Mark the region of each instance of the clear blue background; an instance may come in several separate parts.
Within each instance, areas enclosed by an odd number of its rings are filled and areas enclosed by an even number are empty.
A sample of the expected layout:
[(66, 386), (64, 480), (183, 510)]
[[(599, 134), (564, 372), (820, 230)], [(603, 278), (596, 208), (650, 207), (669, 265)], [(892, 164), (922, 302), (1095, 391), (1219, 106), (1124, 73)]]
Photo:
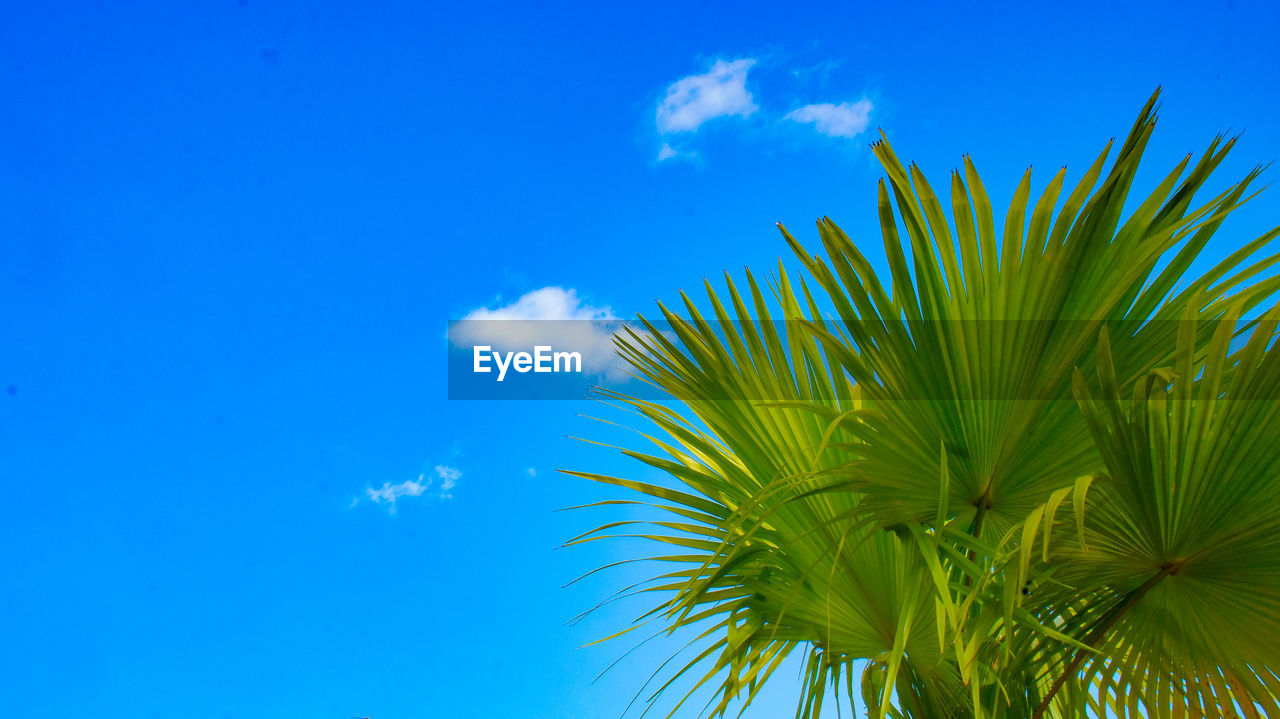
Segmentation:
[[(9, 3), (0, 12), (0, 388), (0, 711), (11, 717), (614, 717), (671, 643), (657, 642), (593, 685), (590, 680), (627, 646), (625, 642), (579, 649), (639, 611), (635, 604), (569, 627), (564, 622), (626, 581), (628, 571), (561, 589), (574, 576), (635, 549), (604, 544), (554, 551), (563, 540), (616, 515), (553, 511), (609, 495), (601, 488), (554, 473), (564, 467), (647, 476), (614, 451), (573, 441), (569, 434), (634, 444), (639, 441), (578, 416), (609, 411), (586, 402), (446, 402), (443, 334), (447, 320), (548, 285), (568, 287), (626, 317), (746, 264), (766, 274), (785, 249), (772, 225), (780, 219), (812, 244), (811, 219), (829, 213), (878, 257), (873, 164), (865, 141), (828, 138), (777, 118), (803, 103), (872, 99), (872, 120), (938, 183), (970, 151), (1000, 205), (1029, 163), (1040, 185), (1065, 162), (1075, 179), (1109, 137), (1122, 134), (1157, 83), (1167, 94), (1143, 186), (1220, 130), (1248, 129), (1222, 179), (1280, 157), (1277, 86), (1279, 15), (1273, 3), (1117, 3), (1030, 7), (989, 3), (805, 5), (686, 2), (602, 7), (600, 3), (324, 4), (229, 0), (205, 3)], [(734, 58), (757, 59), (748, 79), (759, 113), (710, 122), (692, 138), (699, 160), (655, 163), (654, 110), (669, 83)], [(452, 498), (403, 498), (395, 515), (360, 498), (367, 487), (410, 480), (440, 463), (463, 472)], [(1238, 214), (1207, 254), (1213, 260), (1280, 221), (1275, 189)], [(793, 693), (781, 682), (750, 717), (790, 715)]]

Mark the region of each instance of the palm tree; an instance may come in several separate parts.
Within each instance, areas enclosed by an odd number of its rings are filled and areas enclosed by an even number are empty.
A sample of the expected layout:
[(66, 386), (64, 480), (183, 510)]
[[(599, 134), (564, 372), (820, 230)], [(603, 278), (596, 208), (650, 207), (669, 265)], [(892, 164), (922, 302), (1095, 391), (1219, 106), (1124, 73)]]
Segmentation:
[[(693, 685), (672, 714), (700, 687), (715, 694), (703, 712), (715, 717), (748, 705), (789, 655), (804, 662), (797, 717), (819, 717), (825, 699), (860, 701), (878, 718), (1280, 716), (1280, 349), (1273, 344), (1280, 310), (1264, 308), (1280, 283), (1269, 271), (1280, 255), (1252, 259), (1280, 230), (1260, 236), (1198, 276), (1190, 270), (1227, 215), (1246, 201), (1256, 170), (1207, 201), (1192, 202), (1236, 141), (1218, 136), (1196, 163), (1183, 159), (1146, 198), (1130, 198), (1134, 177), (1155, 123), (1156, 94), (1148, 102), (1107, 170), (1108, 146), (1063, 200), (1065, 167), (1031, 206), (1029, 169), (1020, 181), (998, 234), (991, 204), (970, 158), (950, 178), (950, 213), (916, 166), (903, 166), (885, 139), (871, 146), (888, 177), (879, 182), (879, 216), (890, 277), (882, 279), (851, 239), (826, 217), (817, 223), (824, 254), (811, 254), (780, 225), (805, 272), (794, 281), (780, 264), (768, 296), (749, 272), (742, 292), (728, 277), (724, 298), (707, 284), (707, 314), (684, 295), (684, 314), (660, 305), (662, 321), (641, 320), (618, 345), (639, 376), (674, 401), (657, 402), (605, 391), (642, 417), (655, 450), (625, 452), (667, 476), (660, 484), (576, 471), (571, 474), (634, 490), (663, 514), (637, 532), (662, 546), (652, 559), (670, 566), (636, 591), (659, 600), (630, 630), (656, 622), (659, 632), (693, 631), (692, 657), (661, 668), (645, 691), (649, 698), (682, 681)], [(570, 544), (636, 532), (622, 520), (581, 535)]]

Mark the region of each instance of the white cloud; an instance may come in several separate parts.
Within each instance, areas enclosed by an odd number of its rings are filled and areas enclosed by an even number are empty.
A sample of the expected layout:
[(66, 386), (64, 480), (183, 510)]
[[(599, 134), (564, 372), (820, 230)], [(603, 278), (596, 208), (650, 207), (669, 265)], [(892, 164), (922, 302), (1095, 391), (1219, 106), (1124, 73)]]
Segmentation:
[(481, 307), (471, 311), (461, 319), (466, 320), (618, 320), (609, 306), (600, 307), (584, 304), (578, 296), (576, 290), (552, 286), (548, 286), (527, 293), (512, 303), (495, 309)]
[(456, 486), (457, 480), (461, 478), (462, 474), (458, 469), (444, 465), (436, 465), (434, 469), (437, 475), (441, 480), (440, 497), (446, 499), (452, 497), (451, 490)]
[[(402, 497), (416, 497), (422, 495), (430, 488), (433, 481), (420, 474), (417, 479), (405, 481), (398, 484), (385, 483), (380, 489), (367, 488), (366, 493), (369, 499), (375, 503), (381, 503), (386, 502), (389, 506), (389, 512), (393, 514), (396, 512), (396, 501)], [(353, 507), (357, 501), (353, 501)]]
[(806, 105), (787, 114), (785, 118), (796, 122), (813, 124), (818, 132), (829, 136), (851, 138), (865, 131), (869, 123), (873, 106), (870, 100), (865, 98), (857, 102), (836, 104), (827, 103)]
[(575, 289), (550, 286), (529, 292), (512, 303), (493, 309), (482, 307), (469, 312), (450, 328), (449, 339), (455, 346), (465, 348), (480, 345), (487, 345), (498, 351), (528, 351), (536, 345), (548, 345), (559, 351), (579, 352), (582, 357), (582, 371), (587, 374), (602, 375), (613, 381), (625, 380), (627, 376), (622, 359), (617, 356), (614, 343), (614, 332), (622, 327), (620, 321), (609, 306), (595, 306), (582, 302)]
[(663, 134), (694, 131), (709, 119), (725, 116), (748, 116), (759, 110), (746, 86), (747, 71), (756, 63), (754, 59), (740, 59), (730, 62), (718, 59), (708, 72), (683, 78), (670, 85), (656, 112), (656, 123), (658, 131)]
[(529, 467), (526, 471), (527, 475), (532, 478), (537, 476), (537, 470), (533, 467)]
[[(405, 497), (418, 497), (430, 491), (435, 480), (423, 473), (414, 480), (409, 480), (395, 484), (387, 482), (377, 489), (370, 487), (365, 490), (366, 497), (376, 504), (386, 503), (390, 514), (395, 514), (397, 509), (397, 501)], [(451, 490), (455, 487), (462, 474), (461, 470), (445, 465), (435, 465), (434, 472), (441, 481), (437, 497), (441, 499), (452, 498)], [(353, 499), (350, 506), (354, 507), (361, 501), (358, 497)]]
[(669, 143), (663, 143), (658, 152), (657, 161), (661, 162), (674, 157), (679, 154)]

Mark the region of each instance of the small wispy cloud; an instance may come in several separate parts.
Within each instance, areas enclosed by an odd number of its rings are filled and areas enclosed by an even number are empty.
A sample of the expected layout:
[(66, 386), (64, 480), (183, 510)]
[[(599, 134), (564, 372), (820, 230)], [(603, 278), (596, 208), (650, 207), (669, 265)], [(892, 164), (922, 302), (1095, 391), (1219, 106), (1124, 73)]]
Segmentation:
[(614, 346), (614, 333), (620, 326), (619, 319), (609, 306), (595, 306), (584, 301), (575, 289), (549, 286), (526, 293), (513, 302), (494, 308), (481, 307), (472, 310), (450, 327), (449, 340), (457, 347), (485, 345), (501, 351), (527, 351), (535, 345), (548, 345), (556, 349), (581, 353), (582, 372), (602, 376), (616, 382), (628, 377)]
[[(365, 491), (366, 499), (376, 504), (387, 504), (389, 514), (395, 514), (397, 510), (397, 501), (407, 497), (417, 497), (429, 493), (436, 479), (441, 481), (438, 492), (433, 495), (440, 499), (452, 499), (452, 490), (462, 476), (462, 472), (456, 468), (444, 465), (435, 465), (434, 470), (436, 477), (430, 477), (423, 473), (413, 480), (408, 480), (394, 484), (386, 481), (380, 488), (368, 487)], [(352, 508), (361, 501), (359, 496), (351, 501)]]
[(537, 470), (533, 467), (529, 467), (526, 471), (527, 475), (532, 478), (537, 476)]
[[(746, 117), (760, 113), (765, 118), (751, 125), (755, 130), (765, 132), (788, 123), (808, 124), (819, 134), (839, 138), (853, 138), (867, 131), (874, 108), (872, 101), (865, 97), (856, 101), (815, 103), (798, 107), (783, 115), (769, 111), (767, 101), (763, 113), (748, 85), (748, 77), (757, 62), (753, 57), (733, 60), (717, 59), (706, 72), (681, 78), (669, 85), (657, 106), (654, 117), (657, 145), (655, 157), (657, 163), (667, 163), (674, 160), (700, 161), (700, 154), (697, 150), (697, 133), (704, 124), (717, 118)], [(841, 63), (837, 60), (826, 61), (791, 71), (792, 82), (825, 85), (829, 76)]]
[(834, 137), (852, 138), (864, 132), (868, 127), (873, 106), (870, 100), (864, 98), (856, 102), (810, 104), (792, 111), (783, 118), (799, 123), (812, 124), (819, 133)]
[(403, 497), (416, 497), (422, 495), (430, 488), (431, 480), (425, 479), (425, 475), (420, 475), (416, 480), (409, 480), (396, 484), (384, 483), (382, 487), (377, 489), (371, 487), (366, 489), (367, 498), (376, 504), (388, 503), (388, 511), (394, 514), (396, 510), (396, 502)]
[[(708, 72), (687, 76), (670, 84), (655, 113), (655, 126), (659, 135), (667, 138), (696, 132), (705, 122), (722, 117), (747, 117), (760, 110), (746, 85), (748, 72), (757, 61), (748, 57), (731, 61), (717, 59)], [(692, 157), (696, 154), (684, 150), (665, 138), (657, 153), (657, 162), (684, 156)]]
[(462, 474), (458, 469), (444, 465), (436, 465), (434, 469), (437, 475), (441, 480), (440, 492), (439, 496), (443, 499), (452, 498), (451, 490), (455, 487)]
[(727, 116), (748, 116), (759, 110), (746, 86), (747, 73), (756, 61), (752, 59), (740, 59), (730, 62), (718, 59), (708, 72), (683, 78), (670, 85), (664, 98), (657, 109), (656, 120), (658, 131), (662, 134), (693, 131), (710, 119)]

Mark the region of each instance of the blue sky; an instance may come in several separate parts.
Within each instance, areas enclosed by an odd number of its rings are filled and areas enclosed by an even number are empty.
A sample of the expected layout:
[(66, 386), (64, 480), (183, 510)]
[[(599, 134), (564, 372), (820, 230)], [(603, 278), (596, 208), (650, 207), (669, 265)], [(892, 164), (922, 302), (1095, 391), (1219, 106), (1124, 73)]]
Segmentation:
[[(0, 698), (11, 717), (614, 717), (672, 642), (651, 645), (594, 684), (590, 681), (628, 645), (582, 647), (635, 614), (635, 604), (565, 624), (627, 580), (628, 571), (562, 589), (575, 576), (636, 549), (623, 544), (553, 548), (612, 515), (555, 511), (612, 495), (554, 472), (559, 467), (646, 476), (616, 451), (571, 440), (636, 441), (580, 415), (609, 412), (587, 401), (471, 402), (446, 400), (444, 331), (448, 320), (513, 306), (531, 292), (567, 311), (627, 317), (745, 265), (767, 273), (785, 249), (772, 224), (780, 220), (813, 245), (812, 218), (828, 213), (879, 256), (870, 136), (882, 126), (900, 154), (940, 179), (969, 151), (999, 205), (1027, 165), (1079, 173), (1109, 137), (1123, 133), (1156, 84), (1165, 87), (1162, 117), (1140, 185), (1225, 129), (1247, 130), (1222, 180), (1280, 157), (1278, 12), (1262, 3), (1119, 3), (1033, 8), (1020, 5), (766, 4), (695, 2), (607, 7), (545, 0), (515, 4), (227, 2), (207, 3), (22, 3), (0, 10), (0, 642)], [(1277, 223), (1280, 201), (1274, 189), (1241, 211), (1206, 253), (1211, 261)], [(792, 711), (790, 687), (779, 685), (749, 717)]]

